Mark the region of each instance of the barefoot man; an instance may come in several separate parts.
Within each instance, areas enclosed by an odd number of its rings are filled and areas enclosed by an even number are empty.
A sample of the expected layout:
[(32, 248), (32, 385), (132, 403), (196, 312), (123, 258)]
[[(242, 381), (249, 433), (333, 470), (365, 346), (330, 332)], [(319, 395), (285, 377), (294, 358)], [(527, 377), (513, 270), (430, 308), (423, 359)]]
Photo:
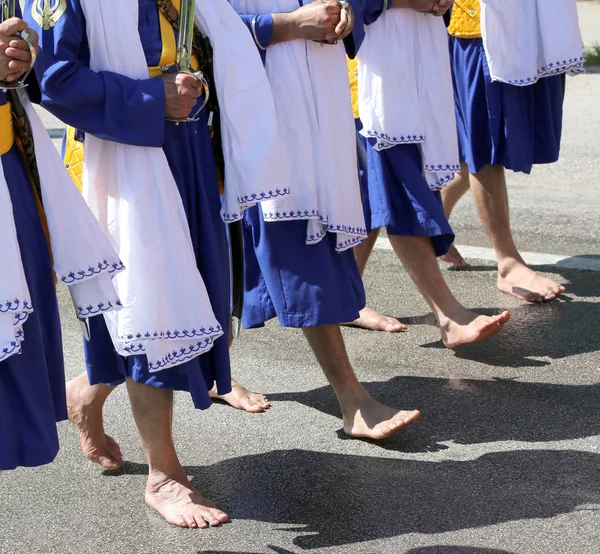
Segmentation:
[[(373, 229), (366, 241), (355, 249), (360, 269), (364, 269), (380, 227), (385, 226), (392, 246), (437, 318), (444, 344), (450, 348), (479, 341), (499, 332), (510, 317), (508, 311), (493, 317), (483, 316), (467, 309), (453, 296), (442, 275), (436, 257), (446, 253), (453, 240), (453, 234), (444, 214), (439, 191), (451, 180), (458, 167), (458, 156), (446, 32), (442, 17), (451, 3), (446, 0), (394, 0), (385, 5), (379, 0), (368, 0), (365, 4), (366, 37), (358, 54), (358, 110), (364, 127), (360, 132), (367, 156), (367, 170), (364, 182), (365, 213), (369, 227)], [(368, 328), (396, 331), (370, 312), (354, 323)]]
[(418, 419), (420, 414), (415, 410), (399, 410), (382, 405), (370, 396), (357, 379), (347, 355), (339, 324), (356, 318), (365, 304), (364, 291), (352, 249), (366, 235), (357, 171), (357, 160), (344, 46), (352, 57), (362, 40), (363, 30), (360, 11), (353, 12), (356, 24), (351, 34), (353, 19), (343, 3), (318, 1), (304, 5), (296, 0), (231, 0), (234, 7), (242, 16), (262, 53), (274, 95), (292, 174), (289, 197), (266, 202), (245, 212), (246, 290), (243, 323), (246, 328), (259, 327), (276, 316), (282, 326), (302, 329), (340, 403), (345, 433), (354, 437), (385, 438)]
[[(497, 285), (500, 290), (527, 302), (543, 302), (552, 300), (566, 290), (564, 286), (535, 272), (526, 265), (514, 242), (510, 225), (505, 169), (530, 174), (533, 165), (557, 162), (559, 156), (563, 111), (563, 73), (577, 74), (583, 67), (582, 41), (578, 25), (576, 4), (571, 0), (557, 0), (550, 3), (537, 0), (462, 0), (454, 5), (449, 29), (458, 132), (461, 155), (461, 169), (454, 180), (442, 193), (445, 211), (449, 218), (454, 207), (467, 190), (471, 190), (480, 218), (495, 251), (498, 263)], [(443, 260), (460, 267), (467, 264), (454, 247)]]
[[(229, 518), (191, 486), (177, 457), (172, 436), (173, 390), (189, 391), (197, 409), (209, 408), (213, 393), (230, 400), (232, 391), (227, 337), (230, 317), (228, 248), (206, 109), (193, 122), (173, 123), (196, 113), (205, 94), (200, 81), (188, 74), (162, 71), (175, 63), (176, 31), (162, 11), (165, 3), (146, 0), (61, 0), (53, 3), (31, 0), (27, 2), (27, 14), (41, 37), (44, 106), (74, 129), (66, 146), (67, 154), (84, 145), (83, 194), (101, 224), (122, 255), (127, 268), (117, 288), (122, 293), (123, 309), (118, 317), (99, 319), (90, 326), (85, 356), (90, 388), (81, 376), (70, 386), (71, 415), (81, 430), (82, 444), (89, 457), (108, 469), (117, 469), (123, 460), (118, 445), (102, 432), (102, 404), (114, 386), (126, 382), (132, 410), (150, 470), (144, 498), (170, 523), (183, 527), (218, 526)], [(238, 199), (259, 197), (263, 186), (270, 187), (277, 128), (274, 103), (259, 57), (235, 11), (224, 1), (196, 8), (196, 18), (215, 46), (215, 82), (222, 111), (230, 110), (221, 130), (228, 141), (229, 157), (225, 160), (226, 194)], [(205, 52), (195, 47), (190, 66), (208, 76)], [(237, 218), (249, 203), (224, 204)], [(238, 389), (237, 398), (243, 408), (245, 392)], [(254, 132), (265, 139), (259, 144), (253, 144)]]
[[(120, 302), (110, 279), (122, 269), (122, 264), (80, 195), (74, 188), (41, 121), (33, 109), (27, 94), (37, 103), (40, 98), (39, 87), (31, 74), (26, 89), (0, 92), (0, 258), (1, 262), (0, 289), (0, 471), (13, 469), (19, 466), (36, 466), (52, 462), (59, 449), (56, 422), (66, 419), (65, 380), (60, 321), (54, 278), (69, 286), (80, 318), (88, 317), (87, 305), (115, 310)], [(19, 18), (13, 17), (0, 23), (0, 86), (12, 87), (31, 67), (38, 35)], [(15, 12), (20, 17), (19, 3)]]

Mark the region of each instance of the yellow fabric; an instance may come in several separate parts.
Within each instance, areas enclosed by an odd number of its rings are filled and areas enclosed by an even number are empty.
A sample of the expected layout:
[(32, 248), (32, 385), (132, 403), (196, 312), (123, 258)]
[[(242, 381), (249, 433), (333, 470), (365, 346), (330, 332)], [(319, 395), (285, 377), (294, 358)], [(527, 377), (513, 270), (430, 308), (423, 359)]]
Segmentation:
[(358, 102), (358, 58), (351, 59), (347, 58), (348, 70), (352, 103), (354, 118), (359, 119)]
[(0, 106), (0, 155), (3, 155), (10, 151), (14, 143), (14, 131), (10, 104), (8, 102), (7, 104)]
[(83, 142), (75, 140), (75, 129), (72, 127), (67, 127), (66, 140), (66, 144), (64, 160), (65, 165), (74, 183), (81, 193), (82, 190), (83, 161), (84, 155), (84, 146)]
[(461, 38), (481, 38), (481, 32), (480, 13), (481, 11), (480, 0), (455, 0), (450, 24), (448, 30), (450, 35)]

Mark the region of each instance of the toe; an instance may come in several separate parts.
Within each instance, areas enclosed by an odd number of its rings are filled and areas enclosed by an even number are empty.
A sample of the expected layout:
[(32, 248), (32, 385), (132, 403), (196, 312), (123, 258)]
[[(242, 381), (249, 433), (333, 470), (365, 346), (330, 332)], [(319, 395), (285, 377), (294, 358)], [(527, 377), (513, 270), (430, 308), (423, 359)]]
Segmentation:
[(186, 523), (186, 526), (190, 528), (197, 528), (197, 523), (195, 517), (191, 514), (184, 516), (184, 519)]
[(213, 517), (221, 523), (225, 523), (229, 521), (229, 516), (220, 510), (216, 509), (212, 510), (211, 511)]
[(180, 515), (181, 516), (176, 516), (170, 523), (182, 528), (187, 528), (188, 524), (184, 516)]
[(200, 515), (195, 513), (194, 517), (196, 524), (197, 528), (205, 529), (209, 526), (205, 519)]

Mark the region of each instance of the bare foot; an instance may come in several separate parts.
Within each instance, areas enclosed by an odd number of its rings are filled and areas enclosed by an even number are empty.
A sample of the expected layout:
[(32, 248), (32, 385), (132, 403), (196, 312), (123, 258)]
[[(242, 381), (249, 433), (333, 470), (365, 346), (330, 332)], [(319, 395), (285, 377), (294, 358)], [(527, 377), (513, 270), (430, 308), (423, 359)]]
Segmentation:
[(148, 505), (159, 513), (168, 523), (185, 528), (206, 528), (210, 526), (215, 527), (227, 522), (229, 518), (226, 514), (216, 508), (214, 504), (202, 496), (197, 490), (193, 488), (184, 472), (183, 468), (179, 468), (172, 476), (159, 472), (152, 472), (149, 476), (145, 493), (145, 500)]
[(77, 427), (80, 437), (81, 447), (88, 460), (96, 463), (106, 470), (117, 470), (123, 463), (123, 457), (118, 443), (111, 437), (104, 433), (102, 411), (104, 403), (113, 388), (102, 385), (90, 386), (86, 374), (84, 373), (66, 384), (68, 414), (69, 420)]
[(556, 282), (551, 279), (541, 276), (521, 262), (514, 262), (507, 268), (502, 268), (499, 272), (497, 286), (501, 291), (512, 295), (521, 300), (529, 302), (544, 302), (552, 300), (565, 291), (565, 287)]
[(395, 333), (405, 331), (408, 327), (395, 318), (389, 316), (385, 316), (368, 307), (364, 307), (359, 313), (359, 318), (353, 321), (353, 322), (342, 324), (346, 326), (357, 327), (374, 331), (382, 331), (390, 333)]
[(453, 244), (445, 255), (441, 256), (440, 259), (444, 262), (449, 264), (457, 269), (464, 268), (469, 266), (468, 262), (464, 259), (454, 244)]
[(344, 432), (348, 435), (355, 438), (367, 438), (375, 440), (382, 440), (392, 435), (408, 425), (418, 420), (421, 414), (418, 410), (404, 411), (400, 411), (381, 404), (365, 393), (365, 397), (351, 409), (346, 408), (343, 418), (344, 424)]
[(219, 395), (217, 391), (216, 384), (209, 394), (211, 398), (222, 400), (234, 408), (251, 413), (259, 413), (265, 411), (272, 406), (270, 402), (263, 394), (251, 392), (235, 380), (232, 380), (232, 390), (229, 394)]
[(479, 315), (462, 307), (462, 310), (451, 317), (443, 317), (440, 321), (440, 328), (443, 342), (446, 347), (453, 348), (466, 344), (479, 342), (500, 332), (505, 324), (510, 320), (510, 313), (505, 311), (499, 315), (493, 316), (489, 316)]

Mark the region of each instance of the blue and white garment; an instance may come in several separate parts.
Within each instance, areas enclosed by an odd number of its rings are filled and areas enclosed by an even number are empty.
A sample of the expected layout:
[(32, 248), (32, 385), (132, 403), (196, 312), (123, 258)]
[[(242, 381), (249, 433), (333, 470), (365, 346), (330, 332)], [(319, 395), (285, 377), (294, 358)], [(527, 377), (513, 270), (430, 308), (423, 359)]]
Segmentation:
[(533, 84), (542, 78), (563, 73), (574, 75), (584, 72), (583, 55), (583, 42), (578, 22), (577, 6), (574, 0), (490, 0), (481, 0), (481, 23), (482, 37), (490, 73), (493, 81), (498, 81), (517, 86), (527, 86)]
[[(112, 240), (128, 269), (114, 280), (124, 308), (118, 314), (105, 314), (106, 323), (117, 352), (123, 356), (146, 353), (150, 371), (155, 372), (175, 366), (209, 351), (224, 331), (214, 314), (204, 282), (198, 270), (183, 204), (163, 149), (120, 144), (88, 135), (85, 142), (83, 193), (105, 232)], [(242, 23), (225, 0), (211, 0), (202, 8), (202, 15), (196, 8), (196, 20), (209, 35), (215, 48), (215, 78), (224, 114), (223, 135), (228, 196), (235, 205), (227, 210), (232, 219), (239, 218), (243, 207), (256, 204), (263, 190), (270, 190), (286, 180), (277, 169), (283, 167), (278, 147), (277, 126), (273, 102), (269, 103), (269, 88), (260, 60)], [(148, 79), (147, 63), (139, 34), (130, 32), (138, 25), (138, 2), (80, 0), (85, 17), (90, 54), (90, 68), (96, 72), (111, 71), (135, 79)], [(253, 148), (255, 133), (265, 132), (259, 148)], [(246, 42), (244, 63), (239, 58), (232, 69), (230, 59), (241, 56)]]
[[(261, 202), (263, 218), (266, 222), (308, 220), (306, 244), (320, 243), (328, 232), (336, 235), (336, 251), (341, 252), (354, 246), (367, 236), (362, 207), (358, 171), (354, 128), (344, 44), (326, 45), (304, 40), (294, 40), (270, 45), (265, 53), (266, 71), (272, 89), (280, 124), (281, 135), (291, 173), (291, 195)], [(301, 5), (298, 0), (230, 0), (233, 6), (239, 14), (255, 14), (293, 12)]]
[(365, 39), (359, 51), (359, 113), (363, 125), (362, 136), (376, 140), (374, 148), (379, 151), (403, 144), (419, 144), (422, 150), (423, 170), (429, 187), (433, 190), (438, 190), (452, 180), (455, 172), (459, 170), (459, 159), (451, 73), (447, 41), (447, 34), (443, 19), (409, 9), (394, 8), (385, 11), (371, 24), (366, 27)]
[[(58, 281), (68, 286), (80, 318), (85, 318), (100, 312), (119, 310), (121, 304), (111, 278), (123, 270), (123, 264), (102, 232), (78, 191), (73, 185), (41, 121), (24, 92), (20, 92), (20, 99), (31, 123), (35, 146), (35, 152), (40, 174), (42, 200), (48, 227), (55, 271)], [(0, 164), (0, 273), (0, 363), (15, 354), (21, 353), (21, 342), (27, 338), (23, 331), (23, 325), (35, 308), (31, 299), (22, 264), (11, 201), (3, 168)]]

